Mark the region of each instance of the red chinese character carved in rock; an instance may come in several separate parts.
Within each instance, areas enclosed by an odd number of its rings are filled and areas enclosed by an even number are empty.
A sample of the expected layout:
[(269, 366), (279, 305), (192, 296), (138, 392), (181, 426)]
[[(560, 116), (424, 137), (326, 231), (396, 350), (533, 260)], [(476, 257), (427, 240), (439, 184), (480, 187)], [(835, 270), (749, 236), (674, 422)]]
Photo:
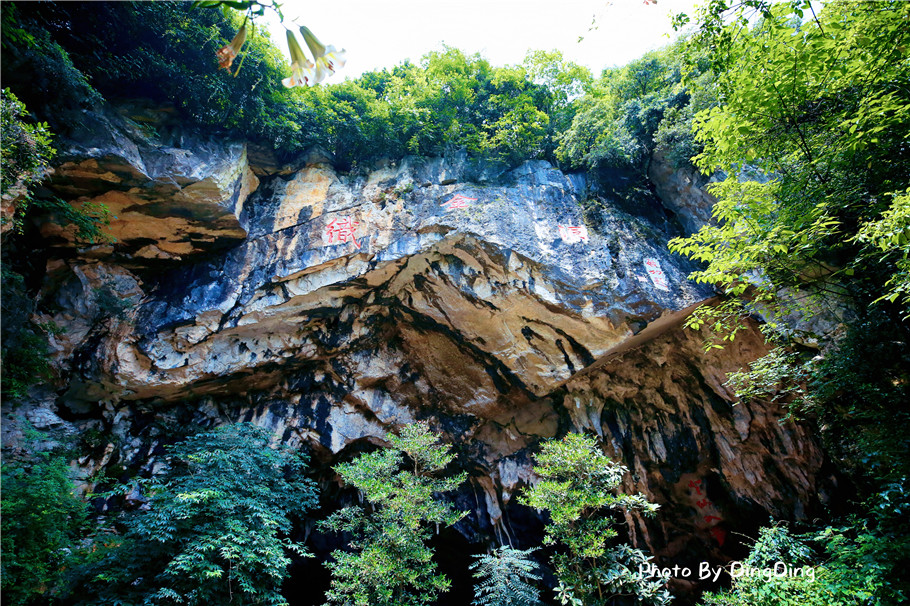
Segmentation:
[(328, 244), (344, 243), (351, 239), (358, 249), (361, 247), (354, 234), (354, 230), (360, 223), (352, 220), (349, 216), (334, 218), (326, 227), (325, 234)]
[(701, 491), (700, 487), (703, 481), (699, 480), (693, 480), (688, 483), (689, 488), (695, 488), (696, 491), (698, 495), (702, 495), (703, 493)]
[(722, 547), (726, 539), (727, 533), (724, 529), (718, 526), (714, 526), (709, 531), (714, 537), (717, 541), (720, 547)]
[(472, 198), (464, 196), (460, 194), (457, 194), (452, 198), (440, 206), (446, 207), (447, 210), (459, 209), (463, 209), (468, 207), (469, 203), (477, 200), (476, 198)]
[(559, 237), (567, 243), (571, 244), (582, 241), (586, 243), (588, 240), (588, 234), (586, 226), (575, 226), (558, 224), (558, 229)]
[(703, 517), (704, 521), (709, 523), (713, 520), (722, 521), (722, 518), (712, 515), (708, 515)]
[(711, 503), (706, 497), (705, 499), (696, 502), (696, 505), (700, 508), (704, 508), (712, 504)]
[(660, 267), (658, 260), (653, 258), (645, 258), (643, 261), (646, 271), (655, 287), (660, 290), (669, 291), (668, 282), (666, 276)]

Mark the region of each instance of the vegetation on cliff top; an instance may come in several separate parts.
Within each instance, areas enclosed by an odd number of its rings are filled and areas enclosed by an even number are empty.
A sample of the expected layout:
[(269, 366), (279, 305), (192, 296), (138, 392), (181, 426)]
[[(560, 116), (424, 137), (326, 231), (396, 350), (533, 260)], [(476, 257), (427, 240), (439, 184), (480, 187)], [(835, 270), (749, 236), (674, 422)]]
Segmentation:
[(680, 79), (678, 52), (655, 53), (626, 67), (607, 71), (596, 82), (587, 69), (565, 60), (559, 51), (531, 51), (521, 65), (495, 67), (478, 55), (469, 56), (452, 47), (426, 54), (418, 64), (406, 63), (338, 84), (287, 90), (280, 82), (290, 71), (285, 59), (262, 30), (253, 28), (247, 35), (243, 68), (234, 74), (217, 68), (216, 50), (229, 42), (242, 21), (236, 14), (193, 8), (185, 2), (4, 3), (3, 20), (7, 83), (39, 117), (63, 133), (82, 109), (90, 107), (100, 99), (143, 98), (176, 106), (188, 122), (265, 144), (288, 156), (317, 145), (332, 153), (340, 169), (410, 154), (437, 155), (459, 147), (470, 153), (515, 164), (539, 157), (579, 167), (603, 164), (640, 165), (653, 147), (652, 138), (665, 111), (680, 112), (689, 99)]

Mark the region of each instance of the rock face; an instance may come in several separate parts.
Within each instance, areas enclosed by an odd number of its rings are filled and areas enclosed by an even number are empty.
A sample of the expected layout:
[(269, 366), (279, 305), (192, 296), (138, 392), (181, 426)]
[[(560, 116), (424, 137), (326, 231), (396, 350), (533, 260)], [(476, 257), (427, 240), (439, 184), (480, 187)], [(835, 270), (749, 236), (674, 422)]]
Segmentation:
[(655, 152), (649, 168), (649, 178), (654, 185), (657, 193), (666, 208), (676, 215), (686, 234), (697, 232), (701, 227), (710, 223), (712, 218), (711, 212), (716, 199), (703, 189), (711, 180), (691, 167), (677, 168), (671, 160), (662, 152)]
[[(240, 219), (246, 199), (258, 186), (258, 180), (248, 165), (245, 144), (212, 140), (168, 130), (161, 116), (142, 110), (130, 112), (128, 117), (110, 113), (85, 113), (75, 133), (58, 155), (59, 164), (51, 177), (50, 187), (56, 194), (77, 205), (89, 203), (106, 205), (112, 216), (108, 231), (113, 243), (95, 246), (81, 252), (84, 257), (109, 258), (134, 266), (143, 266), (150, 260), (180, 260), (237, 243), (245, 238), (246, 230)], [(65, 246), (72, 246), (72, 235), (55, 223), (47, 223), (42, 230), (44, 235)]]
[[(355, 350), (366, 350), (379, 333), (394, 330), (404, 352), (416, 352), (410, 365), (425, 367), (422, 378), (444, 383), (447, 397), (472, 405), (491, 404), (513, 387), (538, 398), (664, 312), (687, 306), (707, 296), (685, 280), (685, 273), (663, 249), (657, 235), (623, 215), (603, 213), (598, 230), (585, 226), (577, 201), (582, 185), (543, 163), (528, 164), (487, 185), (456, 180), (468, 166), (406, 160), (400, 167), (374, 172), (366, 178), (341, 179), (328, 167), (308, 166), (286, 181), (278, 179), (249, 202), (250, 238), (222, 257), (163, 275), (136, 314), (136, 330), (98, 361), (104, 368), (86, 378), (84, 399), (182, 399), (210, 382), (246, 381), (279, 362), (284, 368), (323, 362)], [(482, 360), (477, 377), (444, 376), (461, 355)], [(326, 322), (339, 323), (339, 330), (327, 330)]]
[(623, 485), (626, 491), (642, 491), (663, 507), (652, 527), (630, 519), (648, 545), (680, 565), (698, 566), (700, 548), (709, 545), (718, 559), (723, 559), (725, 545), (735, 532), (751, 532), (759, 517), (806, 519), (809, 512), (828, 500), (834, 487), (822, 453), (805, 427), (780, 422), (785, 413), (779, 407), (756, 402), (736, 402), (724, 384), (727, 373), (738, 370), (745, 360), (754, 359), (768, 351), (758, 330), (747, 333), (722, 350), (703, 351), (703, 339), (709, 336), (676, 329), (672, 328), (637, 348), (608, 355), (593, 372), (580, 373), (566, 383), (563, 404), (576, 428), (583, 428), (602, 436), (609, 452), (615, 459), (623, 460), (632, 472)]
[[(115, 255), (51, 261), (43, 294), (44, 308), (63, 310), (40, 318), (69, 329), (54, 339), (62, 381), (59, 392), (35, 406), (50, 426), (93, 427), (107, 437), (80, 464), (86, 473), (106, 464), (152, 472), (164, 465), (162, 445), (187, 424), (250, 420), (269, 428), (286, 444), (311, 448), (331, 479), (328, 465), (371, 444), (382, 445), (388, 430), (424, 418), (454, 444), (472, 481), (455, 499), (472, 513), (458, 528), (470, 541), (523, 541), (523, 531), (542, 524), (535, 514), (513, 502), (514, 495), (533, 480), (532, 457), (540, 440), (584, 429), (602, 436), (609, 453), (631, 468), (624, 489), (645, 494), (664, 508), (656, 521), (629, 518), (632, 539), (671, 563), (730, 559), (738, 548), (732, 532), (748, 532), (770, 514), (785, 518), (809, 517), (832, 488), (819, 448), (799, 425), (778, 423), (783, 413), (773, 405), (735, 403), (724, 385), (725, 375), (765, 352), (755, 329), (721, 352), (703, 353), (702, 336), (681, 330), (688, 311), (712, 294), (685, 279), (691, 268), (665, 250), (669, 234), (606, 204), (585, 211), (585, 177), (565, 174), (538, 160), (510, 170), (464, 158), (408, 159), (364, 175), (340, 175), (318, 158), (295, 171), (246, 166), (242, 144), (198, 145), (140, 153), (121, 141), (82, 151), (57, 171), (57, 190), (108, 201), (129, 197), (131, 211), (118, 215), (124, 235), (151, 216), (165, 226), (175, 217), (194, 225), (143, 245), (125, 237)], [(143, 262), (151, 248), (185, 259), (183, 264), (150, 272)], [(226, 249), (194, 260), (209, 235)], [(691, 202), (675, 200), (670, 206), (681, 215)], [(195, 207), (193, 192), (208, 200)], [(256, 189), (251, 170), (263, 177)]]

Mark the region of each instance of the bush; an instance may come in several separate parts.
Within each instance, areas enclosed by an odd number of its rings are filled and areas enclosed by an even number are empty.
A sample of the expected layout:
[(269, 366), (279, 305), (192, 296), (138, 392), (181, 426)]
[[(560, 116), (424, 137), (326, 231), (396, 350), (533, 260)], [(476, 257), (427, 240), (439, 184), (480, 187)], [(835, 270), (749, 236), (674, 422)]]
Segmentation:
[[(87, 520), (87, 506), (75, 495), (68, 462), (59, 451), (50, 451), (22, 457), (5, 456), (2, 468), (2, 500), (0, 504), (0, 523), (2, 527), (2, 602), (11, 606), (53, 603), (63, 591), (64, 570), (69, 562), (69, 553), (78, 540)], [(29, 443), (33, 446), (38, 433), (31, 430)]]
[[(889, 605), (905, 603), (908, 596), (905, 582), (902, 588), (900, 559), (892, 557), (900, 551), (906, 563), (908, 542), (906, 537), (890, 544), (886, 538), (868, 529), (845, 527), (828, 527), (820, 532), (794, 538), (783, 525), (761, 529), (759, 537), (746, 560), (740, 565), (734, 565), (730, 571), (734, 576), (731, 588), (721, 592), (704, 594), (702, 606), (751, 606), (758, 604), (781, 606)], [(816, 555), (808, 543), (817, 542), (828, 554), (824, 561)]]
[(29, 319), (34, 310), (35, 304), (27, 293), (23, 276), (4, 267), (0, 271), (0, 304), (3, 320), (0, 330), (2, 337), (2, 372), (0, 376), (3, 395), (9, 398), (18, 399), (23, 397), (30, 386), (50, 377), (51, 371), (47, 339), (38, 326)]
[[(404, 426), (399, 436), (388, 436), (393, 448), (364, 455), (350, 463), (340, 465), (335, 468), (346, 483), (359, 489), (374, 509), (371, 514), (358, 507), (349, 507), (335, 513), (322, 524), (323, 528), (352, 534), (351, 551), (336, 550), (332, 555), (334, 561), (327, 564), (332, 574), (331, 587), (327, 594), (327, 604), (366, 606), (413, 606), (431, 604), (451, 586), (449, 580), (437, 571), (432, 549), (426, 544), (430, 536), (430, 524), (452, 525), (464, 515), (434, 496), (455, 489), (465, 480), (465, 474), (447, 478), (436, 477), (454, 458), (447, 447), (441, 444), (424, 422)], [(405, 457), (410, 460), (405, 468)]]
[(552, 559), (558, 581), (557, 595), (561, 603), (573, 606), (606, 606), (617, 594), (632, 594), (642, 603), (658, 605), (669, 604), (670, 598), (663, 580), (649, 581), (639, 571), (639, 566), (648, 560), (644, 553), (625, 545), (609, 546), (609, 541), (617, 536), (609, 510), (629, 509), (642, 511), (647, 515), (654, 515), (658, 506), (648, 503), (643, 495), (612, 494), (628, 469), (605, 456), (594, 438), (580, 434), (569, 434), (562, 439), (545, 441), (533, 471), (542, 479), (521, 497), (521, 501), (530, 507), (546, 510), (551, 518), (546, 530), (545, 544), (562, 546), (566, 551), (554, 555)]
[(135, 603), (205, 605), (287, 604), (279, 592), (290, 562), (288, 552), (304, 554), (304, 547), (286, 538), (291, 530), (291, 516), (303, 513), (316, 504), (315, 483), (303, 477), (306, 458), (285, 447), (270, 447), (270, 433), (244, 422), (194, 435), (172, 448), (171, 467), (162, 477), (139, 483), (149, 497), (146, 509), (131, 513), (122, 520), (125, 530), (121, 536), (99, 533), (94, 547), (104, 542), (110, 546), (88, 567), (78, 595), (83, 605), (99, 601), (82, 597), (95, 595), (106, 603)]

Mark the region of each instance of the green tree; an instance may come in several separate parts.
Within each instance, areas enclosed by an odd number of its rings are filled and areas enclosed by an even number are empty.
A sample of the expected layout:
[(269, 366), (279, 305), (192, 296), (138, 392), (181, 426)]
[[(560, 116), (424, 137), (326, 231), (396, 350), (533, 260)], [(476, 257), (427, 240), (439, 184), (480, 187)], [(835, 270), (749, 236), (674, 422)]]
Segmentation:
[(401, 428), (400, 435), (387, 437), (393, 448), (364, 455), (349, 463), (339, 465), (335, 469), (346, 483), (358, 489), (372, 508), (371, 513), (359, 507), (347, 507), (335, 513), (322, 523), (323, 528), (352, 534), (351, 551), (336, 550), (332, 555), (334, 560), (327, 564), (332, 574), (331, 586), (327, 594), (327, 604), (363, 606), (413, 606), (432, 603), (450, 587), (450, 581), (437, 571), (432, 549), (426, 544), (431, 534), (430, 524), (452, 525), (465, 515), (439, 499), (437, 495), (456, 489), (465, 479), (464, 473), (448, 478), (438, 476), (454, 458), (449, 448), (441, 444), (425, 423), (415, 423)]
[[(714, 213), (717, 223), (690, 237), (671, 242), (671, 249), (708, 264), (691, 276), (698, 281), (713, 284), (736, 298), (748, 293), (781, 315), (798, 306), (797, 299), (776, 296), (783, 288), (837, 290), (836, 282), (849, 283), (850, 296), (900, 297), (905, 249), (905, 206), (910, 164), (905, 148), (910, 125), (910, 64), (908, 57), (910, 5), (903, 3), (832, 2), (817, 17), (801, 22), (810, 5), (791, 1), (764, 9), (764, 18), (756, 28), (733, 38), (734, 24), (723, 30), (722, 41), (734, 40), (718, 47), (716, 64), (731, 67), (717, 74), (719, 105), (696, 116), (695, 133), (704, 150), (695, 161), (704, 172), (725, 171), (728, 177), (711, 189), (718, 200)], [(764, 179), (739, 174), (745, 162), (763, 172)], [(892, 281), (893, 291), (882, 287), (881, 276)]]
[(88, 587), (79, 590), (76, 596), (98, 596), (79, 600), (83, 603), (210, 605), (214, 604), (287, 604), (279, 592), (290, 562), (289, 553), (306, 554), (304, 547), (286, 538), (291, 529), (291, 516), (301, 514), (317, 504), (315, 483), (303, 477), (306, 457), (283, 446), (271, 446), (269, 432), (244, 422), (197, 434), (172, 447), (169, 470), (160, 477), (141, 483), (149, 496), (148, 509), (130, 514), (122, 521), (126, 529), (118, 543), (91, 566)]
[[(817, 532), (828, 555), (826, 585), (874, 604), (903, 603), (909, 592), (899, 571), (907, 559), (906, 495), (910, 476), (910, 332), (907, 290), (909, 156), (906, 149), (910, 130), (910, 5), (902, 2), (829, 1), (817, 15), (808, 1), (772, 3), (748, 0), (729, 10), (726, 2), (709, 2), (699, 17), (698, 32), (690, 43), (709, 62), (717, 78), (711, 85), (718, 104), (694, 118), (695, 135), (704, 150), (694, 161), (706, 174), (721, 170), (725, 178), (714, 186), (716, 223), (687, 238), (671, 241), (671, 249), (705, 263), (692, 277), (715, 286), (728, 297), (722, 306), (701, 308), (689, 321), (690, 326), (711, 325), (732, 340), (741, 313), (759, 312), (767, 321), (769, 335), (786, 345), (788, 339), (816, 345), (822, 355), (775, 349), (769, 357), (733, 379), (743, 396), (782, 397), (792, 412), (815, 423), (822, 441), (859, 488), (855, 514)], [(834, 327), (832, 332), (796, 333), (793, 318)], [(821, 593), (814, 603), (834, 603), (835, 598)]]
[[(230, 42), (244, 17), (232, 11), (194, 9), (190, 2), (104, 2), (100, 3), (12, 3), (17, 10), (17, 24), (36, 41), (46, 40), (58, 48), (61, 59), (49, 64), (48, 53), (26, 42), (4, 41), (5, 58), (10, 58), (4, 75), (9, 77), (10, 87), (61, 134), (80, 120), (78, 113), (63, 110), (92, 105), (103, 95), (111, 99), (122, 98), (126, 89), (133, 98), (146, 98), (176, 107), (188, 123), (259, 140), (267, 138), (278, 144), (279, 151), (298, 151), (309, 143), (305, 135), (310, 123), (295, 111), (298, 99), (307, 97), (305, 91), (286, 91), (280, 81), (290, 72), (285, 58), (263, 29), (251, 27), (244, 47), (243, 68), (237, 75), (218, 69), (217, 50)], [(72, 80), (91, 81), (90, 93), (74, 86), (60, 86), (60, 73)], [(59, 99), (63, 87), (73, 99)]]
[(644, 175), (656, 142), (655, 137), (666, 112), (671, 109), (678, 110), (689, 103), (688, 93), (682, 82), (681, 60), (677, 47), (653, 52), (620, 68), (605, 70), (601, 77), (588, 89), (588, 93), (577, 102), (578, 108), (571, 123), (560, 135), (557, 157), (567, 165), (596, 169), (602, 167), (623, 167), (632, 169)]
[[(695, 160), (705, 172), (725, 171), (728, 177), (714, 186), (716, 223), (689, 237), (671, 241), (670, 248), (706, 264), (690, 277), (716, 286), (729, 297), (721, 307), (703, 307), (688, 320), (691, 327), (708, 323), (734, 337), (738, 313), (760, 311), (769, 321), (769, 328), (780, 337), (792, 336), (794, 330), (778, 322), (789, 315), (846, 324), (847, 338), (834, 342), (833, 335), (816, 335), (829, 351), (809, 368), (810, 398), (801, 400), (846, 445), (859, 439), (869, 450), (853, 463), (886, 479), (907, 478), (910, 442), (907, 432), (892, 433), (894, 415), (904, 418), (910, 401), (907, 344), (910, 340), (907, 257), (910, 253), (907, 190), (910, 185), (910, 156), (906, 152), (910, 123), (910, 31), (906, 28), (910, 10), (908, 3), (841, 2), (828, 3), (817, 17), (808, 3), (746, 3), (759, 9), (762, 19), (750, 30), (745, 13), (724, 26), (709, 18), (693, 44), (710, 45), (709, 57), (719, 72), (715, 86), (720, 104), (696, 116), (696, 136), (705, 149)], [(875, 341), (871, 335), (888, 332), (886, 341)], [(790, 374), (805, 377), (805, 368)], [(870, 436), (882, 436), (875, 445)]]
[(649, 559), (641, 551), (625, 545), (609, 546), (610, 541), (618, 536), (610, 510), (638, 510), (647, 515), (655, 515), (658, 506), (647, 501), (643, 495), (612, 494), (628, 470), (605, 455), (594, 438), (581, 434), (568, 434), (563, 439), (546, 441), (535, 459), (534, 471), (541, 480), (521, 496), (521, 502), (533, 508), (546, 510), (550, 516), (544, 542), (563, 548), (552, 559), (558, 581), (557, 596), (562, 604), (593, 606), (606, 605), (618, 594), (632, 594), (640, 603), (661, 605), (669, 603), (670, 597), (662, 580), (650, 581), (637, 570)]
[(554, 117), (554, 122), (563, 126), (566, 116), (570, 119), (571, 115), (562, 115), (573, 103), (590, 89), (593, 79), (589, 69), (566, 60), (559, 50), (546, 51), (537, 50), (527, 52), (522, 65), (529, 79), (547, 93), (546, 103), (541, 107), (545, 112)]
[[(811, 549), (803, 542), (791, 536), (784, 526), (774, 526), (761, 529), (759, 537), (748, 556), (740, 563), (760, 572), (758, 574), (742, 575), (740, 571), (731, 569), (731, 574), (736, 573), (731, 587), (721, 592), (705, 594), (701, 603), (705, 606), (750, 606), (754, 604), (766, 604), (802, 606), (827, 606), (832, 604), (857, 605), (864, 603), (857, 595), (854, 601), (849, 594), (834, 595), (827, 585), (827, 570), (818, 566)], [(778, 570), (787, 573), (798, 569), (799, 574), (774, 575), (774, 570), (780, 561)]]
[[(24, 207), (30, 200), (30, 188), (44, 179), (50, 171), (50, 162), (56, 152), (51, 143), (51, 134), (47, 123), (30, 124), (22, 119), (27, 115), (25, 105), (6, 87), (2, 92), (2, 102), (0, 102), (0, 127), (2, 163), (2, 194), (5, 199), (17, 193), (21, 198), (20, 207)], [(4, 225), (12, 221), (13, 217), (5, 215), (1, 219)], [(16, 213), (20, 218), (25, 209), (21, 208)]]
[[(900, 573), (893, 568), (890, 562), (878, 560), (879, 550), (872, 545), (884, 538), (866, 531), (854, 536), (852, 529), (825, 528), (824, 532), (795, 537), (783, 525), (762, 528), (748, 556), (742, 561), (742, 565), (759, 573), (742, 575), (742, 570), (730, 570), (735, 575), (729, 589), (714, 593), (706, 593), (701, 602), (704, 606), (751, 606), (757, 604), (805, 606), (828, 606), (836, 604), (846, 606), (899, 604), (905, 602), (906, 594), (891, 592)], [(824, 558), (817, 557), (813, 544), (828, 552)], [(903, 540), (905, 549), (907, 540)]]
[[(50, 369), (47, 335), (57, 329), (53, 324), (37, 325), (30, 318), (35, 309), (34, 297), (28, 291), (24, 277), (12, 269), (16, 264), (10, 263), (16, 240), (21, 237), (27, 212), (42, 213), (45, 218), (72, 228), (76, 239), (93, 242), (105, 239), (101, 226), (109, 221), (106, 206), (89, 202), (78, 208), (53, 196), (35, 194), (35, 189), (47, 176), (56, 151), (52, 145), (52, 135), (46, 123), (32, 123), (25, 105), (7, 88), (0, 95), (0, 152), (2, 156), (2, 180), (3, 213), (0, 222), (11, 231), (4, 234), (3, 265), (0, 281), (2, 316), (2, 370), (0, 374), (3, 394), (11, 398), (21, 398), (30, 386), (50, 377)], [(3, 5), (4, 33), (11, 8)]]
[[(274, 6), (275, 2), (213, 2), (201, 3), (210, 10), (195, 9), (187, 2), (26, 3), (4, 3), (4, 50), (10, 88), (58, 132), (65, 134), (104, 95), (113, 99), (130, 90), (130, 95), (177, 107), (184, 122), (210, 131), (268, 144), (285, 158), (319, 145), (333, 154), (339, 168), (346, 171), (378, 159), (400, 157), (406, 154), (440, 155), (454, 149), (515, 164), (534, 157), (553, 158), (556, 134), (572, 121), (576, 97), (591, 78), (585, 69), (564, 60), (557, 52), (531, 54), (523, 66), (494, 68), (484, 58), (448, 48), (426, 54), (418, 64), (406, 62), (393, 69), (364, 75), (354, 81), (320, 87), (287, 89), (280, 83), (290, 69), (284, 56), (263, 31), (248, 21), (241, 70), (218, 70), (218, 51), (228, 44), (244, 22), (244, 12), (255, 15)], [(63, 77), (67, 86), (56, 86)]]
[(22, 232), (22, 219), (31, 206), (50, 214), (53, 220), (62, 225), (73, 225), (76, 237), (82, 240), (93, 242), (105, 239), (100, 226), (107, 223), (109, 214), (105, 206), (88, 202), (77, 208), (55, 197), (35, 197), (34, 188), (50, 174), (51, 162), (57, 151), (52, 144), (52, 134), (47, 124), (42, 122), (32, 124), (27, 120), (28, 112), (25, 105), (6, 87), (0, 94), (0, 135), (2, 139), (2, 185), (0, 191), (4, 199), (4, 207), (10, 202), (11, 208), (0, 219), (3, 225), (12, 224), (17, 232)]
[(564, 59), (560, 50), (547, 51), (528, 51), (522, 65), (529, 81), (535, 85), (536, 107), (549, 117), (549, 127), (545, 142), (545, 157), (555, 161), (559, 135), (570, 127), (577, 111), (580, 99), (591, 90), (593, 79), (589, 69)]
[[(78, 541), (87, 521), (87, 505), (74, 494), (74, 487), (67, 459), (58, 451), (43, 451), (26, 456), (6, 454), (2, 466), (2, 500), (0, 504), (0, 523), (2, 530), (2, 602), (14, 606), (55, 603), (63, 591), (64, 569), (70, 561), (68, 555)], [(31, 429), (28, 448), (33, 450), (38, 434)]]
[(491, 554), (481, 554), (470, 568), (476, 571), (473, 576), (479, 580), (475, 588), (475, 600), (471, 603), (477, 606), (537, 606), (541, 604), (539, 600), (539, 591), (531, 582), (540, 580), (540, 576), (534, 573), (538, 565), (530, 556), (535, 549), (518, 550), (508, 546), (503, 546), (493, 550)]

